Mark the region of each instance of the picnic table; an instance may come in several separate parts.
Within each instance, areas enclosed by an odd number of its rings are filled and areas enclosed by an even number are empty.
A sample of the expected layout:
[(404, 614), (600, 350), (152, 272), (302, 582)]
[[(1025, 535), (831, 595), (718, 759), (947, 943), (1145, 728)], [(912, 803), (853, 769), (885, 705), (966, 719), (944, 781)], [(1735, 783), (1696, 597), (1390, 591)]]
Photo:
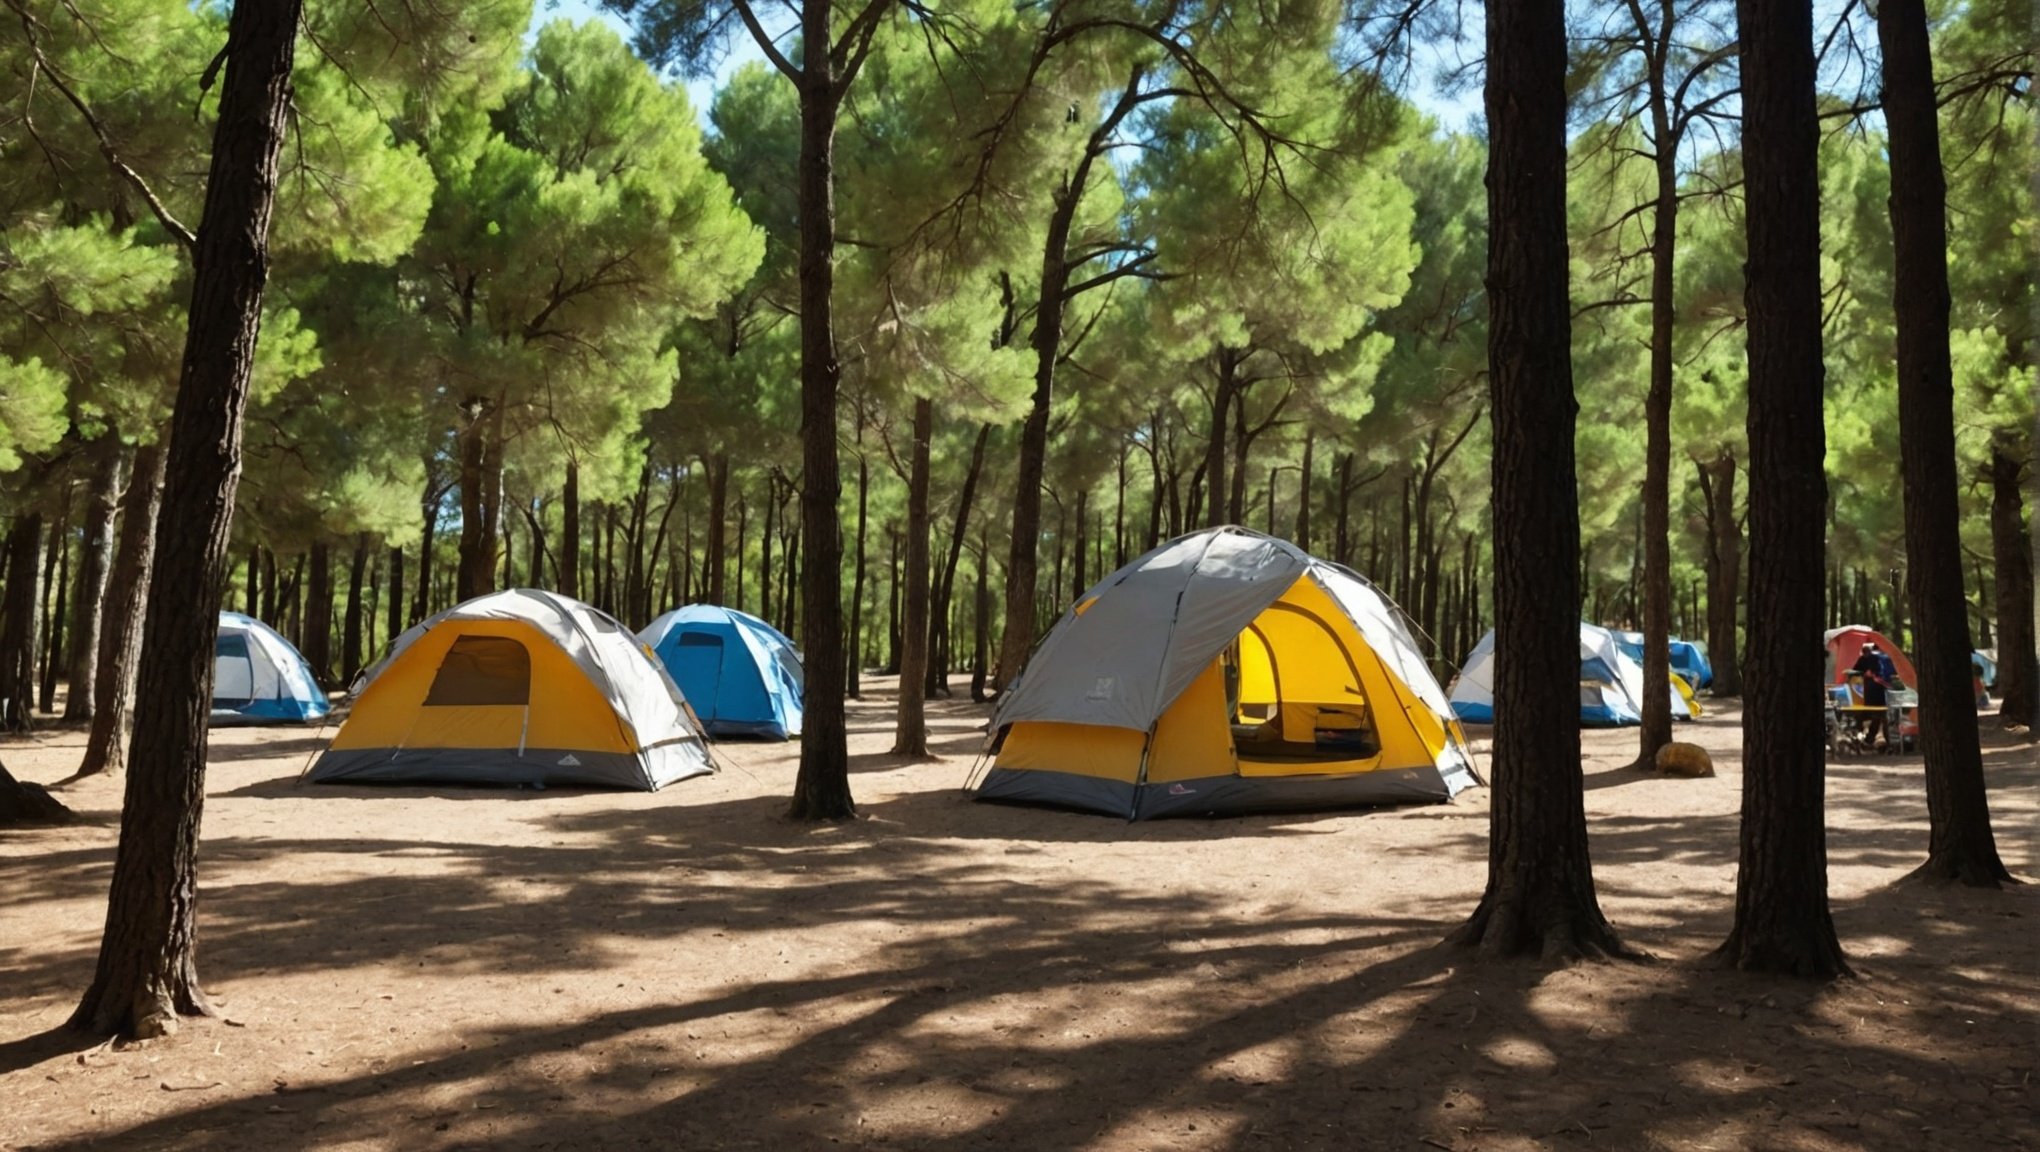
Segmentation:
[[(1882, 705), (1863, 703), (1847, 684), (1830, 687), (1826, 697), (1826, 725), (1827, 747), (1831, 755), (1878, 752), (1897, 755), (1904, 752), (1910, 737), (1906, 732), (1907, 713), (1915, 707), (1911, 692), (1893, 692)], [(1883, 719), (1884, 748), (1874, 748), (1866, 735), (1867, 722), (1879, 716)]]

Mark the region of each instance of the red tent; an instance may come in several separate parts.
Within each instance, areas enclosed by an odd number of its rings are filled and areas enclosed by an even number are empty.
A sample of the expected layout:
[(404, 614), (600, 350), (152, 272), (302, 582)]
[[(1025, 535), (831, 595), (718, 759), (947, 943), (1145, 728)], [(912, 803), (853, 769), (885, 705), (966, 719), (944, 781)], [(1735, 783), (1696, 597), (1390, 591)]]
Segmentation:
[(1828, 653), (1827, 666), (1828, 682), (1835, 685), (1846, 682), (1847, 673), (1853, 667), (1866, 643), (1874, 642), (1890, 657), (1904, 687), (1917, 688), (1916, 672), (1908, 657), (1884, 635), (1864, 625), (1850, 625), (1827, 631), (1824, 637)]

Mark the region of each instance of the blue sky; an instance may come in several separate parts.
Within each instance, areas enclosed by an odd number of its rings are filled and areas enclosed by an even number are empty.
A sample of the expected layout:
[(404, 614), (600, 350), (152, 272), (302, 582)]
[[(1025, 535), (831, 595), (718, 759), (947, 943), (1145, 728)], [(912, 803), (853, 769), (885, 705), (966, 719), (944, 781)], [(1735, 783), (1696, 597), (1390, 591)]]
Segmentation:
[[(1439, 90), (1435, 79), (1447, 68), (1457, 63), (1449, 46), (1420, 45), (1413, 70), (1411, 99), (1440, 122), (1442, 128), (1455, 131), (1467, 130), (1480, 113), (1480, 95), (1477, 90), (1450, 96)], [(705, 126), (714, 89), (739, 65), (764, 58), (748, 37), (739, 37), (715, 76), (687, 82), (689, 99)], [(562, 17), (578, 23), (593, 19), (609, 24), (627, 37), (628, 29), (620, 19), (602, 9), (598, 0), (536, 0), (533, 26)], [(1472, 27), (1469, 32), (1477, 39), (1479, 27)], [(1476, 9), (1472, 19), (1479, 19)]]

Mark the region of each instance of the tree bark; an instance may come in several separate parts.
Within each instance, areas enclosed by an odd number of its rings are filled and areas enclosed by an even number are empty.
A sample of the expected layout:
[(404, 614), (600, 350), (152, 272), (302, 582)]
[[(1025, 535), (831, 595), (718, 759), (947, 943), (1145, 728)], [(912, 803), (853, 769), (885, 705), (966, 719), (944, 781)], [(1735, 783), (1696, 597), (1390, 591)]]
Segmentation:
[(1208, 528), (1220, 527), (1228, 523), (1226, 506), (1229, 426), (1234, 401), (1236, 358), (1231, 347), (1217, 349), (1209, 432), (1205, 457), (1205, 490), (1209, 496), (1204, 509), (1204, 526)]
[(981, 527), (976, 557), (977, 568), (973, 600), (973, 652), (971, 686), (971, 695), (974, 702), (983, 703), (988, 699), (989, 656), (990, 646), (988, 633), (990, 620), (991, 597), (989, 585), (990, 552), (986, 532)]
[[(840, 491), (837, 414), (840, 368), (834, 344), (832, 306), (835, 221), (832, 147), (840, 95), (832, 52), (816, 50), (803, 55), (800, 88), (801, 131), (798, 164), (802, 472), (801, 523), (806, 561), (802, 615), (807, 623), (803, 650), (807, 686), (799, 768), (788, 814), (799, 820), (838, 820), (856, 815), (849, 784), (841, 600), (842, 551), (838, 510)], [(801, 6), (804, 43), (817, 46), (832, 45), (830, 3), (807, 0)]]
[(947, 674), (954, 665), (951, 622), (954, 585), (992, 426), (984, 423), (980, 427), (958, 499), (955, 522), (949, 539), (948, 554), (933, 593), (930, 640), (931, 657), (925, 688), (929, 695), (948, 695)]
[(235, 4), (230, 17), (226, 64), (204, 209), (193, 252), (193, 284), (183, 368), (172, 418), (161, 536), (149, 590), (156, 607), (147, 619), (123, 819), (96, 975), (71, 1022), (98, 1033), (159, 1034), (173, 1027), (177, 1015), (209, 1013), (195, 970), (196, 864), (217, 617), (240, 462), (242, 419), (252, 372), (268, 263), (267, 240), (277, 178), (277, 162), (291, 100), (291, 72), (301, 5), (297, 0)]
[(773, 548), (775, 540), (775, 518), (781, 504), (779, 493), (779, 478), (776, 472), (768, 470), (766, 480), (765, 520), (761, 533), (761, 552), (758, 570), (758, 580), (760, 595), (758, 616), (770, 622), (773, 618), (772, 607), (775, 589), (773, 563)]
[(320, 540), (311, 545), (302, 650), (320, 684), (324, 686), (332, 684), (332, 615), (333, 591), (330, 542)]
[(1883, 66), (1883, 105), (1887, 127), (1892, 189), (1889, 204), (1895, 253), (1894, 297), (1907, 582), (1915, 630), (1912, 657), (1918, 675), (1919, 721), (1930, 821), (1928, 856), (1914, 876), (1978, 887), (1998, 887), (2011, 880), (1994, 844), (1978, 733), (1961, 548), (1952, 369), (1949, 340), (1951, 302), (1946, 261), (1948, 219), (1925, 0), (1880, 0), (1876, 15)]
[(868, 459), (860, 451), (858, 463), (857, 518), (852, 596), (846, 662), (846, 697), (861, 698), (861, 669), (864, 658), (863, 637), (863, 606), (867, 565), (867, 532), (869, 469)]
[(1566, 236), (1566, 33), (1562, 0), (1494, 0), (1487, 7), (1486, 111), (1490, 130), (1488, 271), (1490, 400), (1494, 431), (1493, 496), (1498, 670), (1488, 882), (1480, 904), (1454, 938), (1488, 956), (1533, 952), (1553, 960), (1622, 953), (1623, 947), (1598, 907), (1589, 858), (1580, 770), (1577, 653), (1579, 532), (1573, 437), (1577, 408), (1571, 379)]
[(1295, 533), (1297, 546), (1308, 553), (1312, 548), (1312, 492), (1314, 436), (1314, 428), (1307, 428), (1299, 481), (1299, 501), (1295, 521)]
[(1993, 494), (1990, 517), (1993, 559), (1996, 567), (1999, 717), (2001, 726), (2032, 728), (2040, 721), (2040, 654), (2036, 654), (2035, 595), (2032, 542), (2023, 504), (2022, 485), (2028, 454), (2018, 451), (2002, 436), (1993, 440), (1988, 476)]
[(1822, 673), (1826, 487), (1819, 231), (1820, 197), (1812, 12), (1807, 0), (1739, 0), (1747, 242), (1745, 277), (1749, 386), (1749, 677), (1745, 699), (1741, 835), (1734, 923), (1717, 957), (1735, 968), (1829, 980), (1848, 971), (1828, 906), (1824, 816), (1825, 721), (1807, 695)]
[(463, 602), (495, 591), (501, 539), (503, 405), (496, 399), (474, 395), (465, 402), (469, 417), (459, 436), (460, 487), (462, 520), (456, 597)]
[(933, 432), (932, 400), (917, 396), (914, 403), (912, 461), (910, 467), (903, 612), (902, 647), (894, 754), (915, 757), (927, 756), (924, 683), (928, 665), (930, 562), (929, 457)]
[(402, 547), (391, 547), (388, 551), (388, 583), (385, 652), (404, 631), (406, 618), (405, 583), (405, 555)]
[(1711, 463), (1696, 464), (1704, 496), (1708, 529), (1706, 637), (1713, 674), (1712, 696), (1724, 698), (1742, 695), (1738, 629), (1742, 535), (1735, 516), (1734, 488), (1738, 461), (1726, 448)]
[[(1665, 56), (1669, 49), (1671, 0), (1664, 0), (1667, 9), (1663, 35), (1650, 57), (1650, 90), (1656, 183), (1653, 213), (1650, 378), (1644, 406), (1646, 453), (1642, 506), (1642, 569), (1643, 697), (1637, 768), (1654, 769), (1658, 751), (1672, 741), (1672, 728), (1669, 643), (1671, 623), (1670, 488), (1676, 287), (1675, 268), (1679, 191), (1678, 187), (1679, 135), (1667, 103)], [(1639, 34), (1650, 35), (1649, 27), (1638, 27)]]
[(1011, 684), (1032, 650), (1036, 636), (1038, 561), (1042, 496), (1055, 371), (1062, 354), (1062, 341), (1073, 266), (1069, 258), (1069, 238), (1095, 162), (1109, 147), (1115, 129), (1137, 105), (1146, 64), (1137, 64), (1113, 109), (1093, 131), (1069, 172), (1052, 193), (1052, 209), (1045, 235), (1035, 324), (1029, 339), (1035, 358), (1035, 384), (1028, 415), (1021, 432), (1008, 559), (1002, 644), (993, 684), (999, 690)]
[[(70, 499), (67, 491), (61, 513), (49, 532), (44, 573), (44, 641), (41, 646), (40, 677), (37, 709), (45, 715), (54, 713), (54, 698), (58, 667), (65, 648), (66, 623), (68, 612), (67, 596), (69, 581), (69, 531)], [(47, 602), (53, 593), (54, 605)]]
[(350, 685), (362, 669), (364, 641), (364, 606), (363, 593), (369, 558), (369, 536), (363, 532), (357, 538), (350, 564), (346, 604), (343, 617), (342, 682)]
[(557, 569), (559, 590), (563, 596), (572, 599), (579, 599), (581, 595), (580, 573), (581, 553), (581, 516), (579, 486), (578, 461), (571, 458), (567, 462), (561, 500), (562, 516), (561, 544)]
[(97, 706), (96, 667), (103, 628), (108, 581), (114, 553), (116, 521), (119, 509), (125, 453), (117, 439), (109, 435), (99, 449), (100, 457), (92, 479), (83, 520), (83, 535), (74, 610), (76, 623), (71, 632), (67, 663), (68, 693), (64, 717), (67, 722), (91, 721)]
[(415, 601), (411, 607), (408, 624), (416, 624), (431, 615), (431, 600), (433, 588), (433, 555), (441, 501), (444, 495), (429, 485), (422, 503), (422, 521)]
[(709, 479), (709, 488), (706, 530), (706, 596), (709, 602), (718, 605), (727, 604), (726, 574), (727, 566), (726, 548), (728, 503), (729, 458), (727, 453), (717, 453), (706, 462)]
[(32, 712), (35, 701), (35, 650), (37, 638), (37, 583), (43, 518), (40, 512), (31, 511), (16, 518), (5, 539), (6, 579), (4, 597), (0, 597), (0, 731), (20, 734), (32, 730)]
[(149, 598), (147, 580), (153, 566), (157, 521), (165, 479), (166, 452), (161, 444), (151, 444), (136, 450), (130, 480), (122, 504), (120, 535), (104, 598), (106, 623), (97, 654), (95, 675), (97, 703), (78, 776), (126, 770), (137, 674)]

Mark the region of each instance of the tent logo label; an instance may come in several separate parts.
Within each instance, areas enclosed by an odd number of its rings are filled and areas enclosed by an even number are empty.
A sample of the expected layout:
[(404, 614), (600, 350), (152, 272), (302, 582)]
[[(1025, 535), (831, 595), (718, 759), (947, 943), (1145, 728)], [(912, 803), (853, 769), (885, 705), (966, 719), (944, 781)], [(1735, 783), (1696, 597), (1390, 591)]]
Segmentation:
[(575, 756), (570, 753), (565, 755), (557, 762), (557, 766), (579, 767), (581, 763)]
[(1177, 796), (1194, 794), (1196, 790), (1178, 783), (1171, 786), (1168, 794)]
[(1114, 692), (1115, 682), (1115, 677), (1101, 677), (1096, 679), (1093, 686), (1086, 696), (1086, 700), (1097, 701), (1109, 700)]

